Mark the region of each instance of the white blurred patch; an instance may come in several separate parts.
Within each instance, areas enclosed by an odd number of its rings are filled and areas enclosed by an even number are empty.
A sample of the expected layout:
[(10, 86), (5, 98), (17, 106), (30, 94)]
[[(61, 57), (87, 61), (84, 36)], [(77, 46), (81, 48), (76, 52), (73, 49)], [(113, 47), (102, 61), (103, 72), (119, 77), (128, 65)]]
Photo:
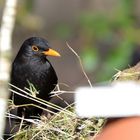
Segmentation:
[(7, 103), (6, 99), (0, 98), (0, 137), (1, 139), (3, 134), (5, 123), (5, 113), (7, 105)]
[(140, 83), (133, 82), (129, 81), (131, 82), (120, 82), (114, 83), (109, 86), (101, 86), (90, 88), (84, 87), (86, 88), (81, 88), (77, 89), (75, 97), (76, 101), (76, 110), (77, 114), (81, 117), (118, 117), (135, 116), (139, 116), (140, 114)]

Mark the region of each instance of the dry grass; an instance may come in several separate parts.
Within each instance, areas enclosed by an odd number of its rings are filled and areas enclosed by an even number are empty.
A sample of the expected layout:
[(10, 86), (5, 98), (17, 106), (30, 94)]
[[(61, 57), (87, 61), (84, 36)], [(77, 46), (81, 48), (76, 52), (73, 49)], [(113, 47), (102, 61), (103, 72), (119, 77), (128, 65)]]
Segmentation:
[(140, 63), (139, 63), (133, 67), (131, 67), (122, 71), (118, 70), (116, 71), (118, 71), (117, 74), (114, 75), (113, 80), (126, 81), (131, 80), (135, 81), (139, 81), (140, 79)]
[[(29, 119), (20, 118), (20, 117), (7, 113), (8, 115), (9, 116), (13, 118), (17, 118), (21, 120), (22, 121), (18, 124), (19, 126), (19, 131), (13, 136), (15, 140), (52, 140), (56, 139), (63, 140), (69, 139), (68, 140), (80, 139), (78, 140), (88, 139), (92, 136), (98, 134), (104, 124), (104, 119), (100, 118), (101, 119), (93, 118), (89, 118), (91, 119), (85, 118), (79, 118), (76, 114), (74, 110), (74, 103), (69, 105), (65, 108), (62, 108), (53, 104), (49, 102), (43, 101), (45, 102), (39, 102), (42, 103), (44, 106), (46, 103), (46, 107), (49, 106), (49, 107), (59, 111), (58, 113), (54, 112), (51, 111), (45, 108), (42, 108), (42, 109), (51, 113), (53, 115), (44, 116), (42, 115), (39, 120)], [(32, 96), (32, 95), (23, 90), (19, 89), (21, 91), (19, 92), (12, 90), (13, 93), (20, 95), (25, 97), (23, 98), (30, 98), (27, 96)], [(19, 107), (21, 106), (15, 106), (11, 101), (9, 106), (11, 110), (11, 108)], [(26, 124), (24, 127), (24, 122), (30, 122), (33, 124), (28, 126)], [(40, 99), (36, 97), (32, 97), (32, 100), (39, 101)], [(24, 92), (25, 94), (24, 96), (21, 92)], [(59, 94), (61, 91), (60, 89)], [(38, 107), (40, 106), (35, 106)]]

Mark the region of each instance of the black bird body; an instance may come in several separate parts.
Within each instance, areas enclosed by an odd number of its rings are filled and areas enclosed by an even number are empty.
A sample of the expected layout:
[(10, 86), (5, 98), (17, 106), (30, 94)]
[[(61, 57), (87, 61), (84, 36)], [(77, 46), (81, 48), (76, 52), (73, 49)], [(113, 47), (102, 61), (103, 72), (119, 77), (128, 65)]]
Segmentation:
[[(31, 60), (28, 60), (23, 63), (23, 62), (18, 61), (18, 59), (15, 59), (15, 60), (12, 67), (13, 67), (11, 75), (12, 79), (11, 78), (11, 83), (16, 86), (20, 88), (25, 90), (25, 86), (27, 88), (29, 88), (29, 82), (33, 84), (35, 87), (38, 92), (39, 90), (39, 94), (37, 94), (37, 97), (39, 97), (45, 100), (48, 100), (49, 95), (48, 95), (55, 87), (57, 83), (57, 77), (55, 72), (52, 66), (48, 60), (40, 60), (42, 61), (35, 60), (31, 58)], [(27, 102), (23, 100), (18, 101), (20, 100), (17, 98), (15, 98), (14, 103), (17, 104), (27, 104)], [(22, 97), (21, 97), (22, 99), (24, 98)]]
[[(36, 94), (37, 97), (48, 101), (50, 98), (50, 93), (55, 87), (58, 81), (56, 73), (54, 69), (51, 64), (46, 57), (48, 55), (59, 56), (59, 54), (53, 50), (50, 54), (50, 48), (47, 41), (45, 39), (36, 37), (33, 37), (26, 40), (21, 47), (12, 65), (11, 78), (11, 83), (21, 89), (25, 90), (25, 87), (29, 89), (29, 83), (33, 84), (33, 85), (38, 92), (38, 94)], [(30, 118), (32, 116), (37, 116), (41, 115), (42, 111), (42, 110), (37, 108), (33, 106), (29, 106), (22, 108), (23, 107), (18, 108), (18, 115), (22, 117), (23, 113), (26, 118)], [(25, 98), (16, 94), (12, 94), (12, 98), (14, 102), (14, 104), (18, 105), (29, 104), (35, 104), (40, 106), (41, 105), (27, 98)]]

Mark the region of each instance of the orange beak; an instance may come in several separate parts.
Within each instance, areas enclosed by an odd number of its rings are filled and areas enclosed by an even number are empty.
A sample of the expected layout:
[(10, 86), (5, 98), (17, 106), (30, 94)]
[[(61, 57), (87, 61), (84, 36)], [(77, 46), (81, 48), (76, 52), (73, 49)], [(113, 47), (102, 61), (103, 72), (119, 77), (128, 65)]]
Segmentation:
[(60, 56), (60, 54), (56, 51), (52, 49), (50, 49), (46, 51), (41, 52), (45, 55), (48, 56)]

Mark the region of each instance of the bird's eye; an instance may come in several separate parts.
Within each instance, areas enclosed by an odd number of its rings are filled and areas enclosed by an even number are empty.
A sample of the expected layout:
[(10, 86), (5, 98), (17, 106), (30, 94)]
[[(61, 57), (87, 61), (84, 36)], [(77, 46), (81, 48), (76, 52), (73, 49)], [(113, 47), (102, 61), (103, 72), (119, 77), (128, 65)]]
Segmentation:
[(38, 51), (39, 49), (37, 46), (33, 45), (32, 48), (33, 51)]

